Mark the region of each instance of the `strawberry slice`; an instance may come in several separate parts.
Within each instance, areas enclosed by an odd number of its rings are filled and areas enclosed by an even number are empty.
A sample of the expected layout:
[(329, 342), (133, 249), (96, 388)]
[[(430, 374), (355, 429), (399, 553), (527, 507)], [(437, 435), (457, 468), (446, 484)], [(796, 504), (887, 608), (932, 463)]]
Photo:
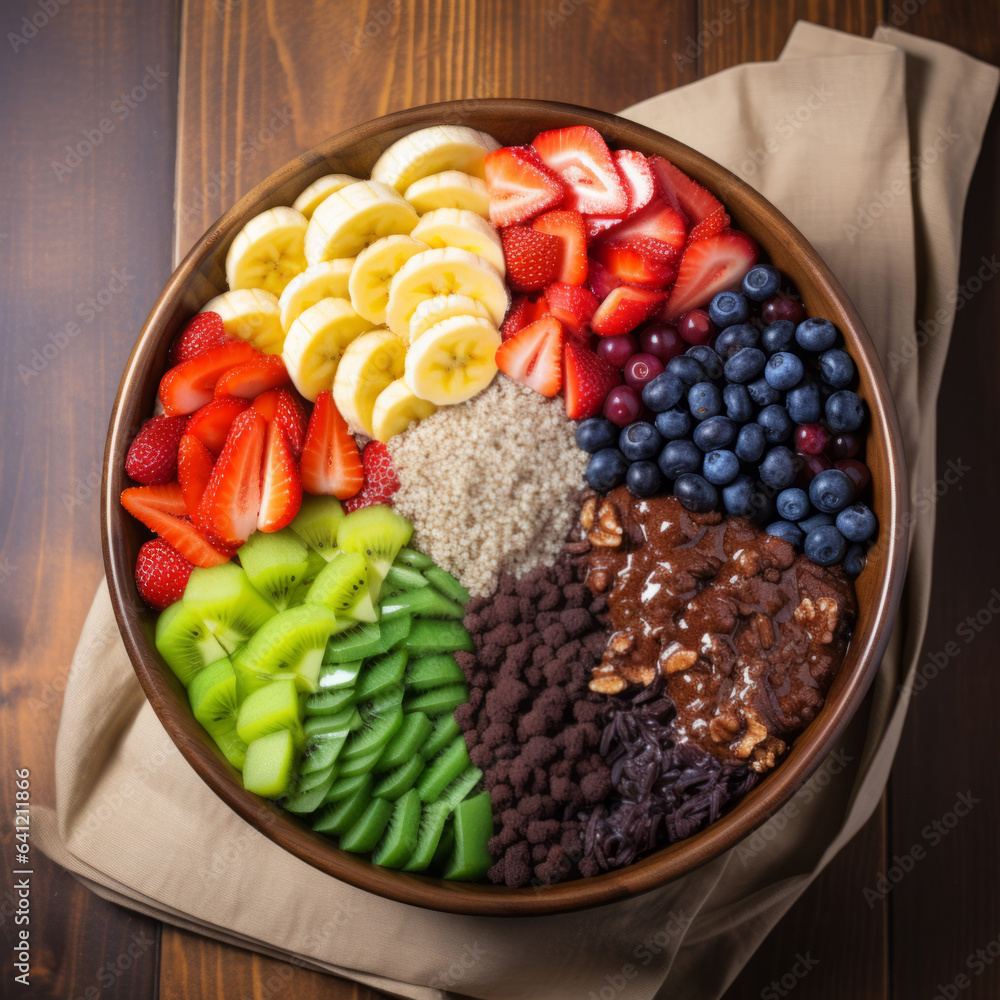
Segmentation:
[(625, 185), (628, 202), (625, 212), (617, 216), (587, 216), (586, 225), (588, 239), (592, 239), (604, 231), (621, 222), (649, 204), (657, 192), (656, 179), (645, 155), (633, 150), (614, 150), (612, 156)]
[(269, 422), (276, 421), (284, 432), (288, 444), (295, 459), (299, 460), (304, 445), (308, 422), (308, 417), (304, 406), (297, 394), (288, 388), (276, 388), (263, 393), (255, 399), (253, 405), (265, 418)]
[(605, 141), (598, 131), (589, 126), (581, 125), (543, 132), (536, 137), (532, 144), (543, 162), (564, 182), (567, 189), (563, 206), (585, 214), (604, 215), (623, 215), (627, 209), (628, 198), (624, 184)]
[[(644, 254), (630, 243), (607, 243), (596, 245), (592, 250), (593, 257), (605, 268), (610, 275), (624, 283), (649, 288), (661, 289), (673, 282), (677, 274), (676, 266), (657, 257)], [(637, 245), (642, 246), (641, 240)]]
[(233, 421), (250, 405), (246, 400), (235, 397), (218, 397), (202, 407), (189, 418), (185, 433), (199, 439), (214, 456), (218, 456), (222, 450)]
[(392, 463), (387, 447), (384, 443), (372, 441), (365, 446), (361, 455), (364, 474), (364, 484), (359, 493), (343, 502), (343, 509), (348, 513), (361, 507), (377, 504), (389, 504), (393, 495), (400, 487), (401, 483)]
[(666, 297), (667, 293), (625, 285), (621, 285), (613, 290), (601, 303), (590, 322), (592, 330), (602, 336), (610, 336), (629, 332), (651, 316), (658, 306)]
[(162, 610), (181, 598), (194, 565), (165, 540), (158, 538), (147, 541), (141, 546), (137, 555), (135, 575), (137, 589), (144, 601), (156, 610)]
[(718, 292), (731, 288), (737, 288), (745, 275), (758, 259), (758, 248), (749, 236), (737, 230), (727, 229), (718, 235), (689, 244), (681, 259), (677, 278), (663, 313), (663, 319), (674, 320), (691, 309), (704, 308)]
[(603, 233), (624, 221), (624, 216), (602, 216), (589, 215), (584, 216), (586, 236), (589, 243), (594, 241)]
[(161, 484), (174, 480), (177, 469), (177, 453), (179, 441), (184, 433), (187, 417), (161, 414), (152, 418), (144, 423), (130, 445), (125, 462), (125, 470), (131, 479), (144, 484)]
[(548, 397), (556, 396), (562, 385), (562, 353), (563, 329), (559, 321), (550, 316), (536, 321), (525, 328), (498, 348), (495, 359), (499, 369), (513, 379)]
[(559, 320), (568, 331), (578, 337), (585, 338), (587, 334), (587, 327), (600, 302), (593, 293), (585, 287), (557, 282), (547, 287), (545, 297), (549, 314)]
[(169, 370), (162, 378), (159, 393), (165, 412), (172, 416), (192, 413), (212, 400), (215, 386), (220, 377), (230, 368), (249, 362), (257, 353), (251, 345), (241, 340), (233, 340), (223, 346), (212, 348)]
[(525, 327), (536, 320), (548, 315), (548, 305), (544, 295), (540, 296), (534, 301), (523, 295), (514, 300), (501, 328), (501, 336), (504, 341), (508, 340)]
[(280, 355), (272, 354), (260, 354), (247, 363), (235, 367), (226, 372), (216, 383), (214, 391), (215, 397), (230, 396), (248, 399), (254, 399), (263, 392), (288, 384), (289, 378), (286, 367)]
[(215, 347), (223, 346), (232, 339), (225, 332), (221, 316), (217, 313), (209, 311), (195, 315), (185, 326), (172, 344), (168, 356), (168, 367), (174, 367), (191, 359)]
[(564, 345), (564, 392), (566, 414), (571, 419), (580, 420), (595, 416), (600, 413), (608, 392), (621, 382), (619, 370), (580, 342), (572, 338), (566, 338)]
[(187, 511), (193, 517), (196, 513), (214, 467), (214, 456), (200, 439), (190, 434), (185, 434), (180, 441), (177, 456), (177, 478), (182, 490)]
[(591, 290), (598, 300), (604, 300), (614, 289), (624, 283), (609, 272), (606, 268), (592, 257), (589, 264), (588, 275), (588, 283)]
[(664, 157), (654, 155), (649, 158), (649, 164), (656, 178), (660, 190), (670, 205), (683, 214), (692, 228), (712, 214), (723, 207), (719, 199)]
[(300, 508), (303, 490), (299, 470), (283, 430), (277, 421), (273, 421), (267, 427), (261, 479), (261, 492), (260, 509), (257, 522), (258, 529), (265, 532), (277, 531), (291, 523)]
[(620, 224), (602, 234), (600, 242), (628, 243), (648, 256), (657, 256), (664, 260), (672, 262), (678, 258), (684, 246), (687, 235), (687, 227), (681, 214), (661, 199), (656, 199)]
[(489, 189), (491, 223), (498, 228), (525, 221), (540, 213), (561, 203), (565, 192), (562, 182), (541, 160), (536, 150), (530, 146), (504, 147), (487, 154), (484, 164), (486, 182)]
[(688, 234), (688, 243), (718, 235), (729, 226), (731, 220), (724, 208), (720, 206), (720, 208), (711, 213), (693, 227)]
[(558, 277), (563, 246), (559, 237), (536, 230), (529, 226), (510, 226), (500, 231), (507, 270), (507, 282), (514, 291), (532, 291), (540, 289)]
[(346, 422), (334, 404), (331, 391), (321, 391), (317, 397), (310, 417), (300, 464), (302, 486), (307, 492), (319, 495), (332, 495), (342, 500), (354, 496), (362, 487), (364, 478), (361, 458), (356, 441), (349, 431)]
[(584, 285), (587, 277), (587, 244), (583, 217), (580, 213), (569, 210), (556, 210), (544, 214), (535, 220), (532, 225), (533, 230), (558, 237), (561, 243), (557, 280), (570, 285)]

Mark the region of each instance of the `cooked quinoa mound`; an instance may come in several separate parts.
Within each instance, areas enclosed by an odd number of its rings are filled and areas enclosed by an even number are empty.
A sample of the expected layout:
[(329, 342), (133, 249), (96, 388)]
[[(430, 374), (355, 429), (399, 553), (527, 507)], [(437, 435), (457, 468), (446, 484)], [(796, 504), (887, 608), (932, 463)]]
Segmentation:
[(475, 595), (491, 594), (502, 571), (519, 577), (541, 564), (551, 562), (561, 548), (575, 516), (588, 456), (574, 444), (575, 425), (565, 416), (562, 399), (548, 399), (507, 378), (498, 376), (489, 387), (467, 403), (446, 407), (390, 440), (387, 445), (402, 485), (393, 498), (393, 507), (415, 525), (414, 544), (441, 566), (454, 574)]

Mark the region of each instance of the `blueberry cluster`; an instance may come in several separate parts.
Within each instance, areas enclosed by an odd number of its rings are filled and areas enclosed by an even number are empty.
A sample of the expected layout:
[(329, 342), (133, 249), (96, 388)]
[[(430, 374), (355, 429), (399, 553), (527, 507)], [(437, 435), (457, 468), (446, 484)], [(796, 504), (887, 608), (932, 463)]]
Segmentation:
[[(741, 292), (723, 291), (713, 298), (707, 313), (718, 332), (713, 345), (697, 344), (667, 362), (663, 371), (642, 386), (641, 399), (646, 416), (621, 427), (601, 416), (580, 422), (576, 434), (577, 445), (592, 455), (585, 474), (588, 484), (603, 493), (623, 483), (635, 496), (648, 497), (670, 491), (692, 512), (716, 510), (754, 518), (772, 534), (787, 539), (819, 565), (843, 564), (855, 576), (865, 565), (864, 547), (877, 531), (877, 518), (865, 504), (854, 501), (870, 480), (866, 466), (852, 458), (860, 448), (860, 431), (866, 420), (865, 404), (853, 389), (858, 374), (834, 324), (824, 318), (764, 321), (759, 305), (774, 296), (781, 283), (780, 273), (770, 265), (759, 265), (746, 274)], [(833, 464), (826, 452), (850, 458)]]

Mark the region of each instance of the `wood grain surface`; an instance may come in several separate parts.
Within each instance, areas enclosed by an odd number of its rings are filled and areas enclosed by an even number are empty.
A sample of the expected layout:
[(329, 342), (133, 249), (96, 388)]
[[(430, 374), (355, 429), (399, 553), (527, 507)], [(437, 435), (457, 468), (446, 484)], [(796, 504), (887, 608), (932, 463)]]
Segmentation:
[[(775, 58), (798, 17), (869, 35), (879, 19), (1000, 64), (1000, 8), (994, 0), (773, 0), (540, 0), (536, 3), (402, 0), (353, 3), (312, 0), (160, 0), (140, 6), (120, 0), (67, 3), (29, 38), (21, 20), (39, 10), (34, 0), (13, 0), (0, 12), (0, 85), (3, 132), (0, 243), (3, 279), (0, 397), (0, 653), (2, 657), (4, 802), (12, 801), (11, 767), (30, 767), (36, 800), (52, 801), (52, 765), (61, 696), (74, 645), (101, 572), (96, 485), (110, 404), (135, 335), (179, 254), (237, 197), (298, 151), (349, 125), (414, 104), (470, 96), (537, 96), (613, 110), (742, 61)], [(939, 466), (970, 467), (933, 502), (938, 524), (932, 612), (923, 658), (928, 684), (914, 701), (884, 805), (775, 929), (726, 995), (729, 1000), (774, 996), (911, 1000), (952, 985), (963, 1000), (1000, 996), (1000, 966), (988, 951), (1000, 931), (1000, 861), (996, 848), (1000, 786), (992, 736), (997, 695), (997, 539), (990, 530), (970, 555), (968, 526), (990, 526), (1000, 477), (993, 449), (1000, 408), (994, 386), (1000, 367), (1000, 282), (987, 282), (960, 311), (939, 406)], [(33, 898), (35, 961), (31, 995), (36, 997), (317, 998), (375, 997), (372, 991), (166, 927), (101, 901), (36, 853)], [(961, 280), (999, 252), (1000, 115), (993, 114), (966, 213)], [(934, 836), (936, 822), (944, 832), (896, 886), (869, 905), (864, 892)], [(9, 906), (0, 907), (4, 996), (11, 981)], [(960, 793), (977, 800), (970, 818), (949, 826)], [(13, 856), (8, 809), (0, 823), (4, 868)], [(86, 140), (104, 119), (113, 127), (87, 152)], [(804, 978), (792, 972), (805, 956), (819, 962)]]

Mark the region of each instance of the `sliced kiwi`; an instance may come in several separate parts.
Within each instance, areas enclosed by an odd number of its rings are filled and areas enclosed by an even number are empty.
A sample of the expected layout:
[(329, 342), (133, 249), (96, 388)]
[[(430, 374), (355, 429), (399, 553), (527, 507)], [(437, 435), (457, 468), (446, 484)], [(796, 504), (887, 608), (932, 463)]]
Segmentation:
[(290, 597), (289, 607), (297, 606), (305, 602), (307, 593), (318, 575), (327, 564), (327, 560), (311, 548), (307, 548), (307, 566), (301, 581)]
[(394, 809), (394, 803), (383, 799), (373, 798), (360, 817), (340, 839), (339, 844), (341, 849), (355, 853), (365, 853), (373, 850), (378, 843), (384, 832)]
[(468, 688), (465, 683), (442, 686), (431, 690), (408, 695), (404, 701), (404, 712), (419, 711), (432, 717), (446, 713), (452, 713), (454, 709), (468, 700)]
[[(313, 823), (313, 829), (319, 832), (330, 834), (342, 834), (352, 827), (361, 816), (372, 800), (371, 793), (373, 782), (369, 774), (360, 775), (360, 783), (347, 794), (325, 806), (317, 816)], [(331, 792), (338, 785), (343, 783), (344, 779), (340, 777), (331, 788)]]
[(410, 790), (397, 799), (387, 826), (372, 855), (372, 861), (376, 864), (391, 868), (401, 868), (411, 856), (417, 843), (421, 813), (421, 802), (415, 790)]
[(251, 583), (244, 569), (231, 561), (220, 565), (204, 568), (196, 568), (191, 572), (182, 600), (185, 608), (200, 618), (228, 653), (232, 653), (260, 629), (276, 614), (276, 609)]
[(276, 532), (255, 531), (237, 552), (240, 562), (252, 585), (269, 599), (279, 611), (287, 609), (307, 573), (309, 550), (301, 538), (289, 529), (285, 528)]
[(397, 614), (409, 614), (419, 618), (463, 620), (464, 616), (464, 607), (431, 587), (411, 590), (389, 598), (384, 597), (381, 605), (383, 621)]
[(339, 774), (324, 798), (323, 805), (340, 801), (353, 794), (357, 789), (366, 785), (371, 786), (373, 779), (372, 775), (368, 772), (346, 777)]
[(381, 750), (401, 727), (403, 720), (402, 700), (403, 688), (397, 684), (383, 690), (373, 697), (358, 704), (362, 725), (352, 733), (343, 752), (345, 761), (364, 756), (377, 749)]
[(450, 810), (454, 809), (459, 803), (473, 792), (482, 780), (483, 772), (478, 768), (472, 765), (460, 773), (442, 792), (437, 801), (446, 804)]
[(460, 727), (451, 714), (443, 714), (434, 721), (434, 729), (426, 741), (419, 749), (419, 753), (425, 760), (429, 760), (439, 753), (462, 733)]
[(336, 779), (336, 768), (331, 768), (326, 771), (318, 772), (322, 779), (309, 788), (300, 787), (284, 801), (284, 807), (287, 811), (304, 816), (315, 812), (322, 804), (325, 796)]
[(324, 658), (324, 663), (343, 663), (376, 656), (386, 652), (407, 638), (412, 624), (408, 616), (400, 615), (384, 623), (362, 623), (328, 641)]
[(468, 590), (450, 573), (436, 566), (424, 570), (424, 576), (430, 584), (447, 597), (463, 606), (469, 602), (471, 596)]
[(300, 772), (297, 782), (293, 782), (294, 793), (304, 796), (322, 785), (323, 789), (314, 805), (306, 811), (313, 811), (321, 802), (336, 776), (337, 772), (335, 767), (332, 766), (304, 774)]
[(474, 652), (473, 640), (461, 622), (453, 620), (431, 620), (420, 619), (413, 621), (404, 644), (412, 656), (418, 657), (436, 653), (454, 652), (460, 650)]
[(351, 705), (336, 715), (306, 717), (303, 727), (306, 743), (300, 768), (300, 776), (331, 767), (337, 760), (351, 732), (361, 724), (361, 718), (355, 707)]
[(305, 717), (303, 724), (303, 732), (307, 738), (333, 736), (350, 733), (360, 728), (363, 723), (362, 716), (356, 707), (352, 704), (335, 715), (326, 716), (322, 715)]
[(348, 760), (341, 757), (338, 764), (338, 773), (341, 778), (347, 778), (368, 773), (377, 763), (384, 749), (382, 746), (377, 746), (369, 752), (354, 757)]
[(198, 615), (185, 608), (182, 601), (177, 601), (166, 608), (157, 619), (155, 633), (155, 645), (171, 669), (185, 687), (189, 686), (196, 675), (210, 664), (226, 656), (226, 651)]
[(379, 797), (391, 800), (395, 800), (411, 789), (424, 769), (426, 763), (416, 754), (405, 763), (382, 775), (377, 781), (373, 790), (373, 794)]
[[(345, 707), (352, 704), (355, 696), (353, 689), (349, 687), (344, 687), (332, 690), (323, 690), (321, 686), (319, 691), (308, 696), (305, 710), (307, 715), (318, 716), (337, 715)], [(321, 674), (320, 685), (323, 679)]]
[(274, 680), (247, 695), (240, 706), (236, 723), (237, 734), (248, 744), (264, 736), (280, 730), (287, 730), (294, 736), (297, 746), (304, 747), (305, 737), (302, 727), (300, 702), (294, 680), (281, 678)]
[(494, 832), (491, 803), (488, 793), (484, 792), (460, 802), (454, 812), (454, 824), (455, 842), (453, 850), (443, 870), (443, 876), (447, 879), (469, 881), (482, 878), (493, 864), (488, 848), (488, 843)]
[(464, 737), (458, 736), (443, 750), (430, 761), (420, 777), (417, 786), (422, 801), (429, 802), (437, 800), (451, 782), (471, 765)]
[(318, 684), (320, 692), (335, 692), (347, 689), (352, 691), (364, 661), (360, 659), (342, 663), (324, 663), (321, 668)]
[(445, 803), (438, 801), (423, 806), (418, 825), (417, 841), (409, 858), (403, 866), (404, 871), (423, 871), (429, 868), (453, 809)]
[(343, 508), (337, 498), (326, 496), (304, 495), (298, 512), (290, 527), (308, 546), (329, 562), (337, 552), (337, 535), (340, 524), (344, 518)]
[(356, 700), (360, 702), (374, 697), (390, 687), (399, 684), (403, 677), (409, 656), (404, 649), (390, 651), (377, 658), (367, 661), (359, 675), (355, 689)]
[(433, 873), (441, 874), (452, 852), (455, 841), (453, 814), (449, 813), (445, 827), (428, 869)]
[(376, 622), (378, 615), (372, 602), (368, 584), (369, 572), (367, 560), (358, 553), (340, 552), (319, 573), (305, 597), (306, 602), (322, 603), (337, 615), (341, 631), (349, 627), (353, 621)]
[(412, 548), (402, 547), (398, 553), (395, 561), (395, 565), (400, 566), (404, 566), (415, 570), (422, 571), (435, 566), (434, 562), (426, 555)]
[(408, 692), (424, 692), (443, 685), (465, 683), (465, 674), (453, 656), (448, 654), (436, 654), (408, 661), (404, 682)]
[(243, 775), (244, 787), (248, 790), (269, 798), (278, 798), (288, 791), (293, 777), (296, 749), (292, 734), (288, 729), (281, 729), (264, 735), (248, 744)]
[(369, 585), (373, 602), (378, 603), (382, 582), (401, 548), (409, 542), (413, 532), (413, 525), (386, 505), (379, 504), (356, 509), (344, 517), (337, 529), (337, 544), (343, 551), (360, 553), (368, 560), (370, 572)]
[(384, 603), (387, 597), (396, 596), (411, 590), (429, 587), (428, 581), (421, 572), (395, 563), (388, 571), (383, 584), (381, 599)]
[(194, 716), (209, 733), (229, 762), (239, 770), (244, 767), (247, 745), (236, 733), (237, 702), (235, 674), (229, 658), (222, 658), (202, 669), (192, 680), (188, 693)]
[(400, 766), (412, 758), (423, 759), (418, 752), (426, 742), (432, 731), (433, 725), (427, 716), (419, 712), (405, 714), (402, 725), (399, 730), (387, 744), (385, 750), (376, 767), (376, 771), (388, 771)]

